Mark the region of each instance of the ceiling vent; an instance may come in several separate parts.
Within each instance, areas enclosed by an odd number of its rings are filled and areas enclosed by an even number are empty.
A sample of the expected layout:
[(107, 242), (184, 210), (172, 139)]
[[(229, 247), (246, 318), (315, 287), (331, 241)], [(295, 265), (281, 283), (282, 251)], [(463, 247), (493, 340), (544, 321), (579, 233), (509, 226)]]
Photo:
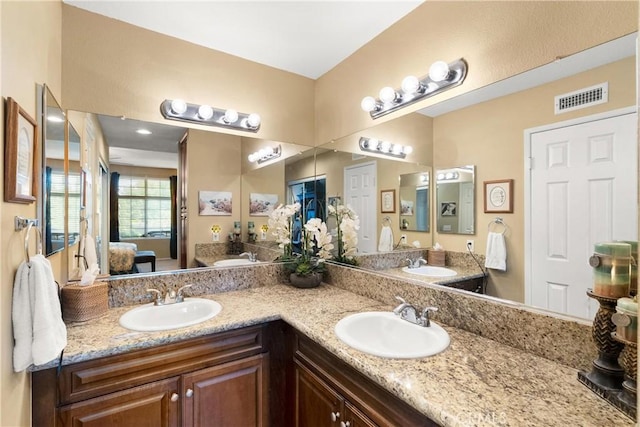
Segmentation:
[(592, 106), (608, 102), (608, 81), (600, 84), (569, 93), (556, 96), (554, 100), (555, 104), (555, 114), (558, 114)]

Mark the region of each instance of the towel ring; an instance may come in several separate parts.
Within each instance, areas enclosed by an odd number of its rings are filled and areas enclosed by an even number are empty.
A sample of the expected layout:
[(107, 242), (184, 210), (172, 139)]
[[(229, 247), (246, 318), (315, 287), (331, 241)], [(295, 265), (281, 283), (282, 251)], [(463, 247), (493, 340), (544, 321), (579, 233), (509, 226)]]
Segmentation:
[[(25, 244), (24, 248), (25, 250), (25, 254), (26, 262), (28, 263), (30, 262), (29, 247), (29, 234), (31, 229), (34, 225), (34, 222), (29, 222), (26, 229), (24, 242)], [(37, 237), (36, 250), (36, 254), (42, 255), (42, 235), (40, 230), (38, 226), (35, 227)]]
[[(504, 222), (502, 218), (498, 217), (497, 217), (489, 223), (488, 227), (488, 231), (492, 232), (490, 231), (498, 232), (500, 225), (502, 228), (501, 234), (505, 234), (506, 230), (507, 231), (508, 227)], [(494, 228), (492, 231), (492, 226), (494, 226)]]
[(385, 222), (389, 224), (390, 226), (391, 224), (391, 218), (389, 216), (385, 216), (383, 219), (383, 223)]

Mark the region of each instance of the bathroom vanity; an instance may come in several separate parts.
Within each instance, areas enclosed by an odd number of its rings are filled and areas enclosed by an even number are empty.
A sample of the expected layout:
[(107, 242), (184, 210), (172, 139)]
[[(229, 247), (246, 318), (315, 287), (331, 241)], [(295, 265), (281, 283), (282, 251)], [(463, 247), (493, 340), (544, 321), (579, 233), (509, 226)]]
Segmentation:
[[(230, 422), (250, 420), (248, 425), (348, 425), (484, 425), (491, 418), (499, 425), (555, 425), (632, 426), (632, 422), (577, 382), (577, 369), (442, 323), (451, 338), (451, 345), (442, 353), (422, 359), (386, 359), (366, 354), (349, 347), (335, 336), (334, 327), (344, 316), (364, 311), (389, 311), (394, 307), (335, 286), (323, 285), (314, 289), (297, 289), (284, 285), (270, 285), (255, 288), (200, 296), (217, 300), (224, 309), (215, 317), (195, 326), (167, 331), (137, 333), (118, 326), (118, 318), (132, 307), (111, 308), (106, 316), (84, 324), (71, 324), (60, 377), (56, 378), (56, 363), (52, 362), (33, 373), (34, 425), (102, 425), (97, 420), (134, 414), (138, 408), (142, 417), (151, 412), (160, 421), (157, 425), (197, 425), (200, 417), (219, 417)], [(236, 392), (241, 395), (242, 411), (232, 403), (212, 407), (211, 401), (224, 402)], [(306, 424), (307, 417), (317, 420), (318, 424)], [(208, 409), (218, 412), (206, 415)]]

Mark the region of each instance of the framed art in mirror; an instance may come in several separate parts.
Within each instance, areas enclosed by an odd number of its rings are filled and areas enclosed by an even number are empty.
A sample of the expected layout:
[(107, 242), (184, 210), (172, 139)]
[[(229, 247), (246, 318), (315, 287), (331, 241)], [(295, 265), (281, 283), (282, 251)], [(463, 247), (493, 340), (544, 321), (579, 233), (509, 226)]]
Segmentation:
[(35, 201), (38, 187), (37, 182), (37, 143), (37, 131), (38, 127), (36, 121), (23, 110), (15, 100), (8, 98), (6, 104), (5, 163), (5, 202), (29, 204)]
[(395, 213), (395, 188), (390, 190), (381, 190), (381, 213)]
[(484, 213), (513, 213), (513, 178), (504, 180), (484, 181)]

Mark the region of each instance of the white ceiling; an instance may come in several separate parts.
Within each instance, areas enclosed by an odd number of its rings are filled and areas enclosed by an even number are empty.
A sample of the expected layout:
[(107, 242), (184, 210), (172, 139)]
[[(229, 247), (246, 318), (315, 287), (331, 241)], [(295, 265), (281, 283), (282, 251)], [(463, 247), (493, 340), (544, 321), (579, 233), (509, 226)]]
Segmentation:
[(239, 0), (162, 1), (158, 0), (143, 1), (125, 0), (62, 0), (67, 4), (147, 29), (250, 60), (314, 79), (324, 74), (419, 5), (425, 0), (362, 0), (358, 1), (336, 0), (309, 0), (285, 1), (255, 0), (251, 1)]

